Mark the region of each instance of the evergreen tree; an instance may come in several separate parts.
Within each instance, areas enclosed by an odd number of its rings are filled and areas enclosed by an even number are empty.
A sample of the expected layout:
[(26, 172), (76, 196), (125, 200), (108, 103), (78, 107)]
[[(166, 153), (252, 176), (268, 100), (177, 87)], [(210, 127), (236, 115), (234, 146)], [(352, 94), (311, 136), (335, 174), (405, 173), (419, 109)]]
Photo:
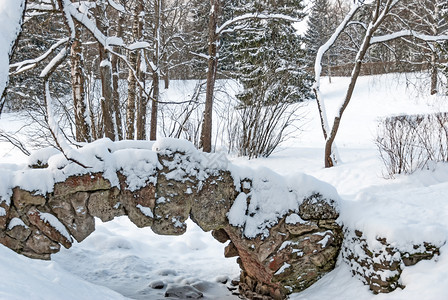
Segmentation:
[[(265, 105), (274, 104), (280, 102), (298, 102), (310, 97), (311, 80), (305, 70), (304, 62), (305, 52), (302, 48), (302, 39), (296, 32), (290, 21), (272, 19), (266, 20), (253, 19), (240, 26), (238, 31), (233, 32), (231, 36), (227, 35), (224, 38), (224, 47), (228, 47), (234, 55), (226, 58), (227, 62), (232, 59), (233, 64), (224, 64), (231, 72), (232, 77), (238, 79), (245, 89), (237, 96), (242, 105), (249, 105), (260, 101)], [(250, 12), (267, 14), (276, 13), (287, 15), (299, 19), (304, 17), (302, 0), (272, 1), (261, 0), (255, 1), (234, 0), (234, 13), (239, 14)]]
[[(318, 50), (329, 38), (333, 32), (335, 27), (330, 20), (335, 19), (330, 13), (331, 8), (329, 0), (314, 0), (307, 24), (307, 30), (304, 36), (304, 42), (305, 40), (307, 54), (306, 59), (307, 66), (312, 67), (314, 66), (315, 58)], [(332, 56), (334, 56), (334, 50), (330, 50), (322, 62), (323, 66), (331, 66)]]

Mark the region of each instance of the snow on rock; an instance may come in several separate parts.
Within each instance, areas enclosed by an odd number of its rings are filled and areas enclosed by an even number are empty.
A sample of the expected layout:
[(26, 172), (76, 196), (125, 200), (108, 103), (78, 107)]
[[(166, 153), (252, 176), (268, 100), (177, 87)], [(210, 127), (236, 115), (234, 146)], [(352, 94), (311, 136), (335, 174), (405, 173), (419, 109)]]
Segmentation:
[(228, 215), (229, 223), (234, 226), (242, 227), (245, 223), (246, 221), (247, 199), (247, 194), (243, 193), (240, 193), (235, 200), (232, 206), (229, 211)]
[(190, 141), (172, 138), (165, 138), (167, 137), (159, 139), (154, 143), (152, 150), (158, 152), (162, 154), (170, 154), (173, 152), (181, 152), (185, 154), (190, 154), (198, 152), (198, 151)]
[[(137, 227), (150, 227), (156, 234), (177, 235), (185, 233), (187, 228), (186, 221), (191, 217), (204, 231), (225, 229), (224, 235), (231, 240), (224, 255), (245, 257), (242, 262), (242, 271), (249, 270), (248, 274), (255, 274), (253, 279), (245, 278), (245, 294), (254, 293), (264, 296), (278, 297), (307, 287), (333, 267), (341, 244), (341, 229), (337, 223), (339, 198), (334, 188), (310, 176), (300, 174), (284, 177), (266, 168), (239, 168), (220, 155), (203, 154), (186, 141), (171, 139), (163, 139), (152, 145), (154, 151), (148, 149), (149, 144), (140, 144), (135, 148), (124, 148), (132, 144), (112, 142), (108, 139), (101, 139), (76, 150), (88, 168), (83, 167), (59, 153), (49, 157), (49, 149), (36, 156), (32, 160), (47, 161), (46, 167), (41, 166), (37, 169), (30, 167), (12, 171), (13, 207), (25, 224), (31, 224), (28, 231), (16, 230), (0, 242), (29, 257), (49, 259), (50, 255), (60, 250), (60, 243), (66, 248), (72, 247), (72, 235), (80, 242), (94, 231), (93, 218), (98, 217), (104, 222), (126, 214)], [(186, 244), (187, 249), (198, 251), (207, 246), (199, 239)], [(110, 247), (131, 250), (132, 245), (121, 238)], [(288, 224), (282, 221), (286, 218), (297, 221), (307, 219), (305, 223), (299, 222)], [(291, 282), (291, 278), (299, 276), (306, 278), (298, 283)], [(279, 246), (289, 239), (294, 239), (284, 249)], [(325, 227), (319, 226), (318, 220), (325, 220)], [(265, 287), (258, 291), (256, 281)], [(313, 269), (309, 276), (303, 272)], [(277, 277), (281, 278), (281, 285), (277, 284)], [(323, 231), (322, 236), (312, 234)], [(168, 285), (166, 292), (172, 291)]]
[(60, 154), (60, 151), (55, 148), (51, 147), (45, 147), (47, 148), (42, 148), (35, 151), (31, 153), (31, 154), (28, 158), (28, 165), (33, 167), (34, 168), (43, 168), (48, 167), (48, 161), (50, 157)]
[(28, 226), (20, 219), (16, 217), (15, 217), (10, 220), (10, 221), (7, 228), (8, 230), (12, 230), (13, 228), (17, 226), (21, 226), (25, 228), (28, 228)]
[(147, 216), (151, 218), (155, 217), (154, 216), (152, 212), (151, 208), (147, 207), (143, 207), (142, 205), (138, 204), (136, 207), (146, 216)]
[(291, 265), (285, 262), (281, 267), (274, 275), (279, 275), (285, 271), (285, 270), (291, 266)]
[(289, 224), (294, 224), (301, 223), (301, 224), (306, 223), (306, 221), (302, 220), (299, 215), (294, 213), (294, 214), (289, 215), (285, 220), (286, 223)]
[(65, 227), (54, 215), (47, 213), (40, 212), (40, 218), (45, 222), (47, 222), (61, 234), (69, 241), (72, 242), (71, 236), (70, 235)]
[[(249, 192), (239, 194), (228, 214), (229, 222), (235, 226), (244, 227), (244, 235), (249, 238), (253, 238), (259, 235), (266, 237), (269, 235), (269, 228), (277, 224), (278, 220), (291, 211), (299, 213), (299, 208), (302, 203), (314, 195), (319, 195), (319, 202), (315, 199), (310, 205), (310, 211), (314, 211), (318, 206), (322, 207), (322, 212), (326, 212), (330, 218), (337, 219), (339, 212), (339, 203), (340, 199), (335, 189), (327, 183), (318, 180), (311, 176), (303, 174), (296, 174), (286, 177), (278, 174), (266, 168), (260, 168), (255, 170), (249, 169), (240, 169), (235, 166), (230, 166), (234, 179), (239, 178), (235, 181), (245, 182), (250, 181), (250, 189), (244, 188)], [(317, 215), (313, 219), (319, 219), (323, 216)], [(288, 216), (289, 220), (294, 217)], [(251, 201), (246, 201), (247, 197)]]
[(409, 251), (400, 249), (391, 244), (384, 238), (377, 237), (376, 242), (374, 247), (369, 246), (363, 233), (357, 230), (351, 230), (347, 229), (346, 231), (342, 249), (342, 256), (346, 264), (350, 266), (352, 274), (368, 285), (375, 294), (392, 292), (399, 287), (403, 288), (405, 287), (399, 278), (405, 267), (414, 265), (422, 260), (429, 260), (436, 256), (440, 255), (440, 249), (437, 247), (428, 243), (420, 245), (412, 245), (408, 247)]

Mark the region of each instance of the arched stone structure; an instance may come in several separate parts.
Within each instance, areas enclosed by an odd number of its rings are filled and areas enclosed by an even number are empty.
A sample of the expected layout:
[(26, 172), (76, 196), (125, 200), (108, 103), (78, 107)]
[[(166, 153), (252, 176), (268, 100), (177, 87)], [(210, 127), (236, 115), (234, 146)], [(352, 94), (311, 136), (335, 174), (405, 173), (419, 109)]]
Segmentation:
[(431, 244), (416, 245), (405, 251), (393, 247), (385, 239), (377, 238), (379, 246), (371, 250), (363, 233), (354, 229), (345, 228), (345, 240), (338, 218), (338, 195), (332, 187), (304, 174), (286, 178), (266, 169), (246, 169), (230, 164), (224, 156), (200, 153), (190, 144), (172, 140), (162, 140), (154, 145), (146, 143), (113, 143), (109, 141), (94, 142), (79, 150), (91, 167), (87, 170), (60, 155), (36, 155), (26, 169), (3, 169), (0, 176), (0, 243), (23, 255), (33, 258), (50, 259), (50, 255), (59, 251), (61, 246), (69, 249), (74, 239), (81, 242), (95, 230), (94, 216), (108, 222), (117, 216), (127, 215), (131, 221), (139, 227), (151, 227), (154, 232), (163, 235), (180, 235), (186, 231), (186, 221), (189, 217), (205, 231), (212, 231), (212, 235), (220, 242), (230, 241), (223, 254), (228, 257), (237, 256), (241, 271), (239, 288), (242, 295), (251, 299), (282, 299), (291, 293), (303, 290), (333, 269), (342, 245), (342, 258), (352, 269), (354, 274), (376, 293), (392, 291), (401, 286), (400, 275), (405, 266), (412, 265), (423, 259), (430, 259), (440, 251)]
[[(190, 218), (205, 231), (212, 231), (213, 236), (222, 243), (231, 240), (225, 251), (226, 257), (237, 256), (241, 269), (240, 292), (248, 298), (262, 297), (280, 299), (292, 292), (303, 290), (333, 268), (342, 243), (342, 230), (335, 221), (338, 216), (336, 200), (326, 198), (316, 189), (304, 197), (304, 192), (291, 189), (275, 173), (264, 171), (261, 177), (254, 170), (237, 170), (222, 157), (203, 154), (187, 145), (175, 145), (159, 143), (152, 155), (157, 160), (146, 158), (147, 166), (157, 165), (146, 169), (152, 174), (136, 185), (135, 173), (124, 166), (116, 168), (114, 177), (107, 168), (102, 172), (85, 172), (56, 179), (48, 192), (28, 190), (21, 186), (13, 186), (10, 201), (1, 201), (0, 228), (0, 243), (25, 256), (41, 259), (50, 259), (50, 255), (59, 251), (61, 245), (69, 249), (73, 238), (80, 242), (95, 230), (94, 216), (108, 222), (117, 216), (125, 215), (140, 228), (150, 226), (155, 233), (166, 235), (179, 235), (186, 231), (185, 221)], [(58, 172), (68, 169), (69, 161), (55, 169), (40, 160), (39, 174), (52, 178), (59, 178)], [(267, 191), (263, 189), (271, 185), (279, 195), (271, 199), (265, 198)], [(313, 178), (302, 175), (297, 180), (320, 187)], [(28, 169), (11, 175), (16, 177), (25, 176)], [(132, 155), (132, 151), (127, 154), (122, 150), (120, 157)], [(135, 160), (145, 163), (145, 155)], [(112, 154), (120, 151), (114, 150), (109, 147), (108, 152)], [(270, 200), (279, 202), (273, 205)], [(104, 161), (109, 158), (98, 157)]]

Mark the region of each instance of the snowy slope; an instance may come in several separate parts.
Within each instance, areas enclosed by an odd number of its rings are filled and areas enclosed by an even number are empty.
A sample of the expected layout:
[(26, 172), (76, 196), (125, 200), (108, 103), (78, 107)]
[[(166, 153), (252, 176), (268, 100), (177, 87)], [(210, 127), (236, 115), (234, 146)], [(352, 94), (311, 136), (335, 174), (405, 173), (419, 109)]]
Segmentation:
[[(403, 76), (399, 81), (396, 75), (361, 77), (341, 124), (340, 131), (336, 141), (343, 163), (333, 169), (323, 169), (323, 140), (315, 103), (311, 102), (305, 108), (307, 121), (300, 132), (269, 158), (248, 161), (244, 158), (232, 158), (233, 163), (255, 167), (268, 167), (281, 174), (307, 173), (334, 185), (343, 199), (341, 220), (349, 226), (364, 230), (368, 238), (385, 237), (391, 242), (401, 246), (426, 241), (440, 245), (448, 239), (448, 202), (445, 195), (448, 190), (448, 165), (439, 165), (436, 171), (424, 170), (409, 176), (400, 176), (393, 180), (383, 179), (383, 167), (374, 143), (378, 117), (407, 113), (416, 113), (448, 111), (448, 102), (446, 98), (431, 97), (407, 88)], [(139, 299), (162, 299), (165, 288), (158, 290), (149, 286), (161, 281), (165, 284), (192, 284), (202, 289), (207, 299), (233, 299), (223, 284), (217, 282), (227, 277), (233, 278), (238, 275), (239, 269), (234, 259), (223, 259), (223, 246), (190, 222), (186, 235), (178, 237), (157, 236), (148, 229), (138, 229), (124, 217), (108, 223), (97, 222), (97, 230), (82, 243), (53, 256), (53, 262), (36, 262), (19, 256), (0, 246), (0, 299), (11, 299), (14, 294), (17, 299), (56, 299), (64, 295), (64, 299), (79, 299), (78, 289), (97, 296), (89, 299), (120, 299), (117, 295), (101, 286), (111, 289), (127, 297)], [(352, 277), (346, 265), (341, 261), (336, 269), (306, 291), (293, 295), (291, 299), (407, 299), (411, 300), (432, 299), (448, 299), (448, 246), (441, 247), (441, 256), (430, 261), (424, 261), (405, 269), (401, 277), (406, 288), (392, 293), (374, 296), (358, 279)], [(325, 96), (330, 119), (340, 102), (348, 82), (348, 78), (334, 78), (331, 85), (324, 77), (322, 90)], [(0, 143), (1, 162), (21, 163), (20, 153), (11, 150), (10, 146)], [(177, 84), (178, 89), (169, 91), (173, 98), (183, 98), (180, 89), (188, 93), (187, 85)], [(0, 120), (0, 128), (21, 126), (13, 123), (10, 116), (3, 116)], [(20, 288), (16, 283), (15, 278), (22, 282), (30, 282), (30, 287)]]

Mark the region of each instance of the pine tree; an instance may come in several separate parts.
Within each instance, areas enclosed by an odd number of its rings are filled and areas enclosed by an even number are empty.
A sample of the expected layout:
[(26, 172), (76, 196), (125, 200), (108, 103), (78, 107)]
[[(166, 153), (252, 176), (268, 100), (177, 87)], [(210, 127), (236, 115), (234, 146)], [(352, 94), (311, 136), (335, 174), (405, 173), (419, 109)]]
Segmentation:
[[(290, 21), (270, 19), (268, 20), (249, 20), (240, 31), (235, 32), (232, 40), (227, 40), (227, 47), (231, 48), (234, 54), (232, 58), (234, 62), (231, 72), (231, 76), (238, 79), (245, 90), (237, 96), (242, 105), (250, 105), (260, 101), (267, 105), (279, 102), (298, 102), (311, 97), (310, 90), (311, 81), (304, 67), (305, 52), (302, 48), (302, 39), (296, 32)], [(274, 4), (262, 0), (254, 1), (241, 1), (235, 1), (239, 7), (234, 11), (238, 13), (248, 12), (269, 13), (278, 13), (297, 18), (304, 18), (302, 0), (278, 1)]]
[[(314, 0), (312, 6), (311, 12), (307, 24), (307, 30), (304, 36), (304, 40), (306, 45), (307, 54), (306, 59), (307, 66), (313, 67), (316, 55), (319, 48), (321, 46), (325, 43), (334, 31), (334, 26), (331, 21), (332, 17), (330, 15), (330, 4), (329, 0)], [(334, 51), (330, 51), (326, 56), (322, 62), (322, 65), (330, 67), (331, 63), (331, 58)]]

